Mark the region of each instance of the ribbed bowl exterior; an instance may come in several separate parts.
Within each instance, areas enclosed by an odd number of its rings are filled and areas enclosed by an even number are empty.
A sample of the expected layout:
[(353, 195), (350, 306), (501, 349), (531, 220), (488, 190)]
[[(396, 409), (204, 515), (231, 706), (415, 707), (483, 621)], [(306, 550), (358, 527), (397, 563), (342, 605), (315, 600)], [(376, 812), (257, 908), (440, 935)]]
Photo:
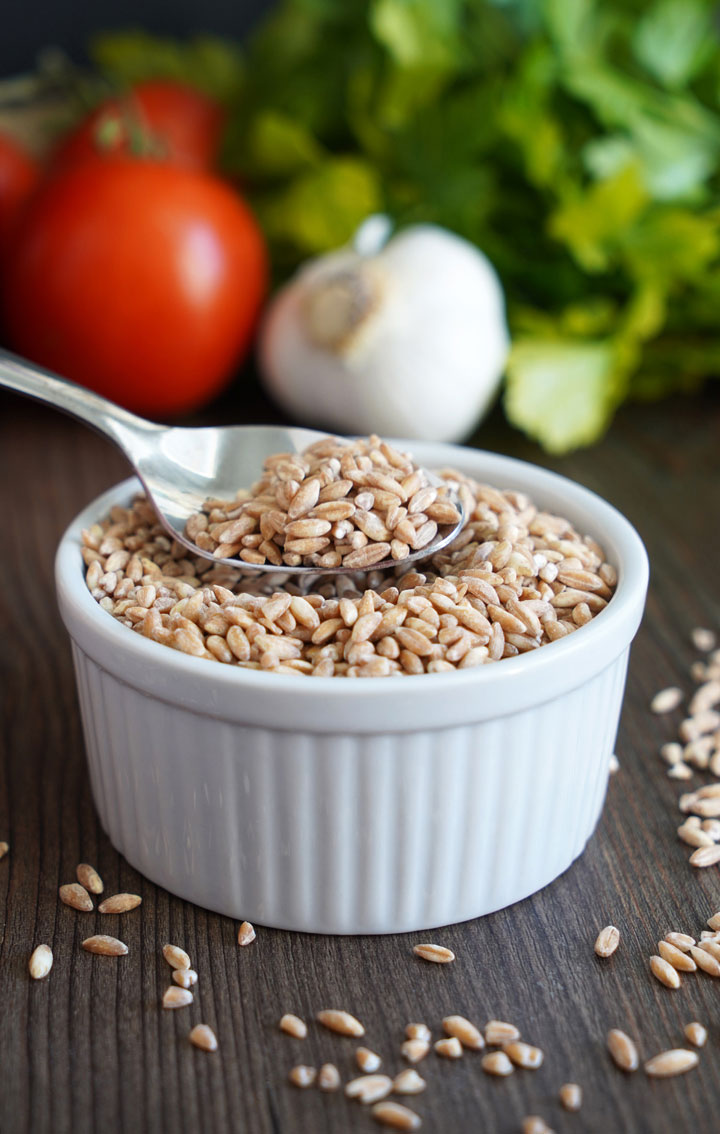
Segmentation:
[(642, 616), (648, 579), (647, 557), (637, 533), (608, 503), (564, 478), (509, 458), (442, 445), (412, 443), (413, 453), (426, 467), (456, 466), (483, 481), (522, 491), (596, 536), (619, 573), (618, 589), (603, 613), (571, 635), (520, 657), (454, 673), (385, 679), (302, 678), (248, 671), (183, 655), (130, 632), (97, 606), (85, 586), (79, 532), (107, 514), (113, 503), (127, 504), (140, 485), (129, 480), (96, 499), (70, 526), (57, 551), (56, 577), (60, 610), (71, 637), (93, 792), (103, 825), (115, 846), (147, 877), (187, 900), (231, 916), (281, 928), (332, 933), (382, 933), (424, 929), (475, 917), (509, 905), (551, 882), (581, 853), (600, 816), (621, 706), (629, 648)]
[(343, 734), (246, 727), (152, 699), (105, 671), (78, 648), (73, 649), (93, 792), (101, 820), (113, 843), (138, 870), (172, 892), (208, 908), (270, 926), (328, 933), (384, 933), (426, 928), (472, 918), (509, 905), (549, 883), (581, 853), (596, 824), (603, 802), (624, 687), (627, 651), (591, 680), (557, 699), (515, 714), (469, 725), (416, 732)]

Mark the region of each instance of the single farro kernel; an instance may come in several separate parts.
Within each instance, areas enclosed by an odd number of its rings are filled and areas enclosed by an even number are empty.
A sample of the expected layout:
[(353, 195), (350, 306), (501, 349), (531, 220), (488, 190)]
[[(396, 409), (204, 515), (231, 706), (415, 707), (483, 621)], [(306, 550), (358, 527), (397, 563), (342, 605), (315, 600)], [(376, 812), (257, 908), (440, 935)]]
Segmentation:
[(637, 1048), (635, 1044), (626, 1033), (618, 1029), (612, 1029), (607, 1036), (607, 1047), (610, 1055), (617, 1067), (626, 1072), (634, 1072), (639, 1067), (639, 1058)]
[(9, 844), (5, 841), (0, 841), (0, 860), (4, 858), (7, 854), (9, 850)]
[(485, 1041), (479, 1030), (467, 1019), (458, 1015), (451, 1015), (444, 1018), (442, 1022), (444, 1029), (448, 1036), (457, 1037), (464, 1047), (474, 1050), (484, 1049)]
[[(720, 964), (717, 959), (713, 956), (705, 949), (700, 946), (693, 946), (689, 950), (699, 969), (711, 976), (716, 977), (720, 976)], [(706, 944), (706, 941), (700, 944)]]
[(281, 1031), (296, 1038), (305, 1038), (307, 1034), (307, 1026), (303, 1020), (294, 1014), (284, 1014), (279, 1021), (279, 1027)]
[(455, 955), (450, 949), (436, 944), (428, 943), (415, 945), (413, 948), (415, 955), (427, 961), (442, 964), (449, 963), (455, 960)]
[(177, 969), (172, 971), (172, 979), (174, 983), (184, 989), (189, 989), (197, 983), (198, 975), (196, 971), (192, 969)]
[(574, 1111), (580, 1110), (582, 1105), (582, 1089), (577, 1083), (565, 1083), (560, 1087), (559, 1094), (560, 1101), (565, 1110)]
[(658, 714), (668, 713), (676, 709), (681, 703), (683, 699), (683, 695), (682, 690), (677, 687), (669, 687), (657, 693), (651, 701), (650, 706), (651, 711)]
[(308, 1065), (297, 1065), (290, 1070), (289, 1075), (289, 1081), (294, 1085), (302, 1089), (307, 1088), (312, 1086), (316, 1080), (317, 1074), (316, 1068)]
[(78, 883), (72, 883), (59, 886), (59, 895), (61, 902), (77, 910), (84, 912), (90, 912), (94, 908), (92, 900), (90, 896), (83, 886)]
[(504, 1077), (512, 1074), (514, 1069), (512, 1063), (507, 1055), (504, 1051), (495, 1051), (483, 1055), (481, 1061), (481, 1065), (484, 1071), (491, 1075)]
[(188, 1038), (193, 1045), (207, 1052), (215, 1052), (218, 1048), (218, 1041), (212, 1029), (207, 1024), (198, 1024), (191, 1029)]
[(527, 1043), (517, 1041), (504, 1046), (503, 1050), (515, 1065), (527, 1069), (537, 1069), (542, 1065), (544, 1057), (542, 1050)]
[(127, 893), (120, 893), (104, 900), (98, 907), (98, 912), (102, 914), (117, 914), (127, 912), (135, 908), (141, 904), (142, 898), (138, 895)]
[(360, 1069), (368, 1074), (375, 1072), (380, 1068), (382, 1061), (380, 1056), (376, 1053), (365, 1047), (361, 1046), (356, 1051), (356, 1061)]
[(665, 940), (676, 948), (684, 952), (688, 952), (692, 946), (696, 944), (696, 939), (687, 934), (679, 932), (670, 932), (665, 935)]
[(240, 926), (238, 932), (238, 944), (241, 946), (246, 946), (253, 942), (256, 938), (256, 933), (254, 928), (251, 923), (244, 921)]
[(162, 1000), (162, 1007), (168, 1009), (178, 1009), (190, 1005), (194, 999), (193, 994), (189, 989), (172, 985), (165, 990)]
[(682, 761), (672, 765), (668, 768), (667, 775), (670, 778), (680, 780), (688, 780), (692, 778), (693, 774), (692, 768)]
[(609, 762), (608, 769), (611, 776), (616, 774), (620, 769), (620, 763), (618, 758), (616, 754), (612, 753), (610, 757)]
[(460, 1058), (463, 1053), (463, 1048), (461, 1042), (456, 1036), (453, 1036), (437, 1040), (434, 1045), (434, 1049), (437, 1054), (446, 1058), (455, 1059)]
[(356, 1098), (362, 1103), (368, 1105), (379, 1101), (391, 1093), (393, 1086), (393, 1081), (389, 1076), (382, 1074), (368, 1074), (356, 1078), (345, 1084), (344, 1092), (347, 1098)]
[(381, 1101), (373, 1106), (371, 1112), (373, 1117), (378, 1123), (396, 1129), (413, 1131), (419, 1129), (423, 1123), (420, 1116), (409, 1108), (391, 1101)]
[(599, 957), (606, 958), (613, 954), (616, 950), (619, 944), (620, 938), (620, 932), (615, 926), (609, 925), (600, 931), (595, 942), (594, 951)]
[(688, 954), (688, 952), (679, 949), (671, 943), (665, 940), (658, 941), (658, 952), (661, 958), (669, 963), (673, 967), (679, 971), (690, 972), (695, 971), (697, 966), (692, 958)]
[(365, 1028), (356, 1018), (346, 1011), (334, 1009), (327, 1009), (317, 1013), (316, 1017), (317, 1021), (330, 1030), (339, 1034), (350, 1036), (361, 1036), (365, 1034)]
[(702, 830), (700, 826), (695, 824), (690, 824), (686, 821), (677, 828), (677, 833), (680, 839), (688, 845), (696, 848), (710, 846), (714, 846), (714, 841), (709, 834)]
[(77, 881), (91, 894), (97, 895), (103, 892), (104, 886), (101, 878), (97, 871), (90, 865), (85, 863), (82, 863), (77, 865), (76, 872)]
[(165, 944), (162, 951), (165, 959), (173, 969), (191, 969), (191, 961), (189, 955), (182, 949), (178, 946), (171, 944)]
[(668, 961), (657, 955), (650, 956), (650, 967), (653, 974), (659, 982), (671, 989), (676, 989), (680, 987), (681, 982), (680, 977), (678, 972)]
[(520, 1040), (520, 1032), (515, 1025), (503, 1021), (495, 1020), (490, 1020), (485, 1027), (485, 1040), (487, 1045), (492, 1046), (504, 1045)]
[(431, 1039), (431, 1032), (428, 1026), (423, 1023), (409, 1023), (405, 1029), (405, 1035), (408, 1040), (423, 1040), (429, 1043)]
[(126, 955), (128, 952), (128, 946), (118, 939), (107, 935), (95, 935), (85, 939), (82, 943), (82, 948), (89, 952), (101, 955), (114, 956)]
[(412, 1068), (407, 1068), (397, 1074), (393, 1081), (393, 1093), (400, 1094), (418, 1094), (425, 1090), (427, 1085), (425, 1080)]
[(716, 641), (716, 635), (712, 630), (704, 628), (694, 628), (691, 633), (692, 644), (700, 651), (708, 653), (714, 649)]
[(684, 1034), (688, 1041), (697, 1047), (701, 1047), (705, 1045), (707, 1038), (707, 1030), (703, 1025), (695, 1021), (686, 1025), (684, 1029)]
[(689, 856), (689, 864), (697, 868), (703, 868), (715, 865), (720, 861), (720, 844), (713, 843), (712, 845), (699, 847)]
[(426, 1057), (430, 1049), (430, 1044), (428, 1040), (418, 1038), (405, 1040), (401, 1046), (401, 1052), (403, 1056), (408, 1062), (415, 1063), (419, 1062)]
[(552, 1132), (543, 1118), (536, 1115), (528, 1115), (523, 1119), (522, 1126), (522, 1134), (552, 1134)]
[(341, 1082), (339, 1071), (335, 1065), (330, 1063), (325, 1063), (320, 1068), (317, 1078), (317, 1085), (320, 1090), (326, 1092), (334, 1091), (340, 1088)]
[(707, 924), (710, 929), (714, 931), (720, 931), (720, 911), (711, 916), (707, 921)]
[(699, 1058), (696, 1052), (685, 1049), (672, 1049), (661, 1053), (648, 1060), (644, 1065), (644, 1070), (649, 1077), (664, 1078), (682, 1074), (697, 1066)]
[(42, 979), (48, 976), (53, 964), (53, 956), (51, 948), (45, 944), (40, 944), (35, 949), (31, 955), (29, 961), (29, 972), (31, 977), (36, 980)]

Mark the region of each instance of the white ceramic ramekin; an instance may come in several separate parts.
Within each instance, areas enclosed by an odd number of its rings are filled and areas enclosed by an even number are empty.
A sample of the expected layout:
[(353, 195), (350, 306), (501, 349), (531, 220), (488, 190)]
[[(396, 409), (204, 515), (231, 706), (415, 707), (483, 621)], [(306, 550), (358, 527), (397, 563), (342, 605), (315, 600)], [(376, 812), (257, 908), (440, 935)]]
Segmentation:
[(568, 637), (511, 660), (452, 673), (383, 679), (297, 678), (229, 667), (178, 653), (127, 630), (96, 604), (85, 587), (79, 532), (131, 498), (139, 484), (127, 480), (97, 499), (71, 524), (58, 549), (55, 572), (61, 613), (71, 637), (93, 791), (100, 818), (114, 845), (134, 867), (175, 894), (221, 913), (274, 927), (331, 933), (379, 933), (416, 930), (469, 919), (511, 904), (549, 883), (581, 853), (597, 822), (604, 797), (623, 693), (629, 648), (642, 616), (648, 577), (647, 557), (637, 533), (618, 512), (591, 492), (555, 474), (505, 457), (446, 445), (411, 443), (414, 456), (426, 467), (454, 466), (492, 485), (526, 491), (541, 507), (564, 515), (602, 544), (619, 574), (618, 589), (603, 613)]

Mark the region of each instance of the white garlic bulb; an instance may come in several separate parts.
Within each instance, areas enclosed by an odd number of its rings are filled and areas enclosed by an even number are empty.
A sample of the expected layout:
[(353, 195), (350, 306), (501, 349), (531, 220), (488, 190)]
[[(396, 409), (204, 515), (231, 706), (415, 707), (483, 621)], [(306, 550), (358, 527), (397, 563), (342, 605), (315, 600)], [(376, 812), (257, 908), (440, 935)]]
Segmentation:
[(502, 289), (491, 263), (471, 243), (435, 225), (415, 225), (386, 241), (390, 225), (385, 217), (370, 217), (360, 229), (353, 245), (307, 263), (272, 302), (261, 332), (260, 363), (267, 387), (278, 403), (298, 420), (348, 433), (376, 433), (403, 438), (454, 441), (467, 437), (489, 406), (498, 388), (509, 346)]

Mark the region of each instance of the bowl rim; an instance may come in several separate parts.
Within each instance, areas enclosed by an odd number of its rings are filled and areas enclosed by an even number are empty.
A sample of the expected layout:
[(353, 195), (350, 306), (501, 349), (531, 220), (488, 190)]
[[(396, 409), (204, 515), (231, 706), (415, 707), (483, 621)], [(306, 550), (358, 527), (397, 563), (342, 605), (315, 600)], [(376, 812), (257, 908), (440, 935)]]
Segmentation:
[[(541, 508), (558, 508), (547, 500), (563, 500), (568, 518), (587, 513), (589, 529), (618, 568), (618, 587), (605, 610), (569, 636), (496, 664), (437, 674), (411, 675), (413, 680), (356, 680), (321, 677), (307, 681), (295, 676), (263, 672), (219, 663), (208, 667), (207, 659), (193, 657), (131, 632), (100, 607), (86, 587), (79, 532), (106, 514), (114, 503), (125, 503), (143, 487), (135, 476), (117, 483), (90, 502), (69, 524), (60, 541), (55, 559), (55, 576), (61, 613), (72, 638), (92, 655), (103, 639), (114, 659), (109, 665), (106, 649), (99, 663), (131, 685), (134, 662), (149, 672), (163, 669), (168, 692), (165, 699), (177, 703), (167, 678), (189, 679), (198, 692), (193, 705), (198, 708), (202, 699), (201, 689), (230, 693), (245, 689), (252, 695), (273, 695), (278, 699), (295, 701), (299, 693), (306, 699), (360, 706), (371, 697), (373, 704), (397, 699), (402, 685), (402, 699), (422, 700), (432, 691), (433, 699), (453, 690), (453, 700), (473, 692), (491, 699), (506, 685), (541, 686), (555, 669), (564, 671), (564, 688), (573, 688), (610, 663), (628, 647), (642, 616), (649, 572), (647, 554), (637, 531), (619, 511), (591, 490), (542, 467), (493, 452), (442, 443), (403, 441), (421, 463), (444, 467), (453, 465), (479, 479), (528, 493)], [(488, 466), (488, 474), (467, 466)], [(502, 715), (503, 706), (499, 703), (492, 716)], [(217, 699), (208, 711), (218, 713)]]

